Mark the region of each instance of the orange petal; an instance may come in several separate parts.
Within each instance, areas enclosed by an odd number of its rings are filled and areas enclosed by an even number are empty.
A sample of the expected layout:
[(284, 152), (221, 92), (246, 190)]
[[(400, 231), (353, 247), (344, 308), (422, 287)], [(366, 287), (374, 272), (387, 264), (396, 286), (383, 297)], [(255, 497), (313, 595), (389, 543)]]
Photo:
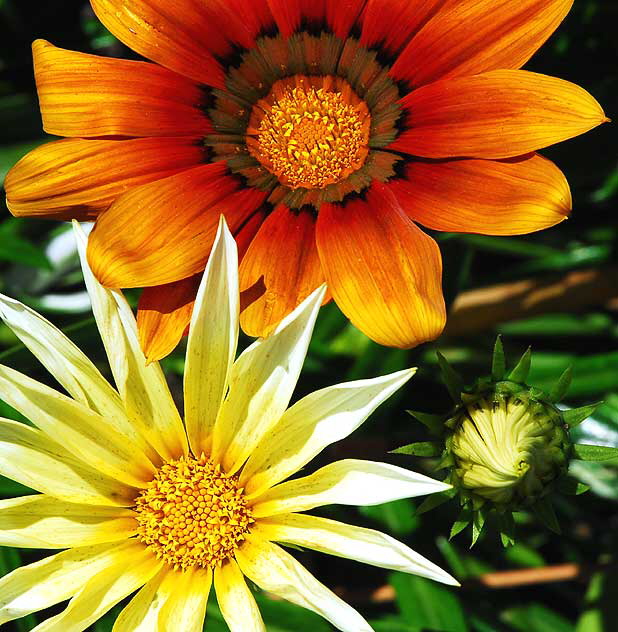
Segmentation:
[(417, 32), (439, 11), (444, 9), (445, 5), (451, 4), (457, 0), (417, 0), (413, 3), (409, 0), (368, 0), (363, 15), (362, 33), (360, 40), (363, 45), (368, 48), (380, 48), (393, 55), (397, 55)]
[(526, 234), (552, 226), (566, 219), (571, 209), (571, 197), (568, 183), (560, 170), (550, 161), (537, 154), (504, 162), (477, 160), (460, 160), (431, 163), (413, 161), (406, 165), (404, 178), (390, 181), (389, 185), (409, 217), (429, 228), (442, 231), (502, 235)]
[(232, 232), (236, 231), (248, 216), (260, 206), (267, 194), (255, 189), (239, 189), (242, 185), (238, 179), (228, 175), (224, 162), (195, 167), (159, 181), (135, 188), (118, 198), (110, 208), (99, 217), (89, 240), (88, 258), (94, 273), (102, 284), (111, 287), (145, 287), (165, 284), (191, 276), (203, 270), (216, 233), (220, 215), (224, 215)]
[(147, 138), (128, 140), (98, 140), (66, 139), (48, 143), (28, 153), (7, 174), (5, 184), (9, 209), (16, 216), (38, 216), (56, 219), (92, 219), (109, 206), (113, 200), (128, 189), (163, 178), (202, 163), (205, 156), (204, 151), (193, 138)]
[(231, 50), (222, 32), (202, 8), (202, 4), (187, 0), (175, 0), (171, 3), (154, 0), (91, 0), (91, 4), (100, 21), (119, 39), (134, 51), (160, 64), (197, 82), (224, 89), (224, 70), (212, 53), (225, 53)]
[(365, 199), (353, 199), (344, 205), (334, 204), (323, 205), (319, 213), (317, 225), (317, 245), (324, 272), (334, 300), (354, 325), (378, 343), (396, 347), (407, 348), (438, 337), (445, 324), (445, 308), (441, 287), (441, 258), (437, 243), (425, 234), (405, 215), (395, 197), (383, 183), (374, 182)]
[(499, 70), (476, 76), (448, 79), (415, 90), (401, 101), (407, 115), (406, 130), (388, 148), (418, 156), (431, 158), (470, 157), (499, 159), (522, 155), (584, 133), (607, 120), (600, 105), (589, 93), (572, 83), (556, 78), (521, 70)]
[(560, 24), (572, 6), (573, 0), (474, 0), (465, 2), (456, 2), (438, 12), (412, 40), (392, 67), (390, 75), (399, 80), (404, 80), (416, 87), (448, 77), (472, 75), (498, 69), (516, 69), (524, 65)]
[(48, 133), (64, 136), (90, 137), (105, 136), (164, 136), (203, 135), (211, 131), (210, 122), (200, 109), (205, 95), (201, 89), (184, 78), (160, 66), (150, 63), (107, 58), (61, 49), (43, 40), (37, 40), (33, 45), (35, 75), (44, 128)]
[(315, 216), (309, 211), (292, 211), (284, 205), (279, 205), (265, 220), (248, 249), (239, 270), (240, 289), (243, 294), (243, 310), (241, 314), (241, 326), (246, 333), (252, 336), (267, 336), (277, 324), (325, 280), (322, 272), (315, 242)]
[(185, 279), (164, 285), (145, 288), (140, 298), (138, 306), (137, 319), (140, 343), (148, 362), (157, 361), (166, 356), (176, 347), (189, 323), (201, 277), (201, 273)]

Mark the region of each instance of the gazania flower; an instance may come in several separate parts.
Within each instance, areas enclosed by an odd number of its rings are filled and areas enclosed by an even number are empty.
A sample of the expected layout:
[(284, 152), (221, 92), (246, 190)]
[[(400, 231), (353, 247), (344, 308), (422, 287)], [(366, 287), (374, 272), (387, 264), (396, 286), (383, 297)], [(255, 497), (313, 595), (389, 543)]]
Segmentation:
[(0, 542), (8, 546), (68, 549), (11, 573), (0, 580), (0, 624), (70, 599), (66, 609), (40, 626), (45, 630), (84, 630), (123, 598), (138, 591), (118, 617), (114, 630), (200, 631), (212, 583), (229, 629), (239, 632), (265, 630), (245, 576), (268, 591), (319, 613), (340, 629), (355, 632), (372, 629), (359, 614), (318, 581), (298, 561), (274, 542), (294, 544), (392, 569), (414, 573), (447, 583), (456, 583), (446, 572), (385, 534), (302, 513), (323, 504), (371, 504), (443, 490), (449, 486), (390, 464), (358, 460), (337, 461), (303, 477), (282, 483), (329, 444), (343, 438), (360, 425), (370, 412), (411, 377), (413, 370), (327, 388), (308, 395), (286, 410), (302, 365), (324, 290), (320, 287), (277, 327), (271, 338), (252, 344), (234, 361), (238, 332), (239, 300), (236, 245), (222, 222), (198, 295), (191, 322), (186, 361), (183, 424), (157, 363), (147, 364), (138, 344), (135, 318), (121, 294), (104, 289), (94, 278), (85, 260), (86, 238), (77, 232), (85, 277), (118, 391), (114, 390), (87, 358), (59, 330), (20, 303), (2, 296), (0, 315), (65, 388), (71, 398), (7, 367), (0, 367), (0, 396), (35, 423), (36, 427), (0, 419), (0, 473), (42, 493), (0, 502)]
[(565, 219), (572, 208), (568, 184), (558, 168), (534, 151), (585, 132), (606, 120), (599, 104), (584, 90), (563, 80), (519, 70), (563, 20), (573, 0), (109, 0), (90, 0), (102, 23), (127, 46), (155, 63), (109, 59), (60, 49), (42, 40), (34, 43), (35, 71), (45, 131), (70, 138), (45, 145), (26, 156), (7, 177), (8, 201), (13, 214), (97, 220), (87, 254), (95, 276), (107, 287), (145, 287), (138, 314), (141, 341), (149, 359), (158, 359), (174, 347), (188, 324), (199, 276), (206, 264), (220, 213), (224, 214), (244, 256), (239, 274), (243, 300), (242, 327), (251, 335), (264, 335), (325, 280), (336, 303), (352, 322), (376, 342), (405, 348), (436, 337), (445, 323), (440, 254), (436, 243), (418, 228), (417, 223), (435, 230), (511, 235), (541, 230)]

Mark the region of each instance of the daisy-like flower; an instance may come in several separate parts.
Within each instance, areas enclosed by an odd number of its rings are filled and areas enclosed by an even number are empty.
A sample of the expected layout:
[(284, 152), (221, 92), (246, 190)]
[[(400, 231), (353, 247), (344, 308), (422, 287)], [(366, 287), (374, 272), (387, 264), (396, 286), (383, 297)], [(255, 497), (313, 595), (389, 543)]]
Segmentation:
[(241, 250), (242, 328), (251, 335), (265, 335), (325, 280), (336, 303), (357, 327), (378, 343), (406, 348), (438, 336), (445, 323), (439, 248), (416, 224), (437, 230), (502, 235), (529, 233), (564, 221), (572, 207), (568, 184), (556, 165), (533, 152), (587, 131), (606, 120), (600, 105), (583, 89), (560, 79), (520, 70), (566, 16), (573, 0), (129, 0), (90, 0), (101, 22), (126, 45), (155, 63), (109, 59), (60, 49), (43, 40), (34, 43), (35, 71), (45, 131), (70, 139), (47, 144), (24, 157), (7, 177), (8, 202), (13, 214), (97, 220), (87, 253), (95, 276), (107, 287), (145, 287), (138, 314), (141, 342), (150, 360), (162, 357), (175, 346), (189, 322), (191, 305), (215, 235), (219, 215), (223, 212)]
[(367, 505), (444, 490), (450, 486), (386, 463), (357, 460), (340, 460), (303, 477), (283, 482), (331, 443), (347, 436), (383, 401), (412, 377), (413, 370), (326, 388), (306, 396), (286, 410), (301, 368), (325, 288), (318, 289), (278, 326), (270, 338), (253, 343), (234, 361), (238, 334), (239, 300), (236, 244), (222, 221), (198, 294), (190, 328), (184, 383), (184, 424), (157, 363), (147, 364), (138, 342), (135, 318), (121, 293), (103, 288), (91, 273), (85, 258), (86, 238), (77, 230), (83, 269), (94, 312), (118, 390), (114, 390), (82, 352), (46, 320), (18, 302), (1, 296), (0, 315), (71, 396), (67, 396), (7, 367), (0, 366), (0, 396), (37, 426), (0, 419), (0, 473), (42, 493), (0, 502), (0, 543), (4, 545), (67, 550), (14, 571), (0, 580), (0, 624), (70, 599), (67, 609), (36, 627), (37, 632), (83, 631), (119, 601), (137, 591), (117, 619), (114, 631), (200, 632), (212, 583), (225, 620), (233, 632), (265, 630), (258, 609), (244, 576), (271, 593), (319, 613), (340, 629), (355, 632), (371, 630), (365, 619), (322, 584), (276, 542), (297, 545), (454, 584), (450, 575), (386, 534), (302, 513), (309, 509), (330, 503)]

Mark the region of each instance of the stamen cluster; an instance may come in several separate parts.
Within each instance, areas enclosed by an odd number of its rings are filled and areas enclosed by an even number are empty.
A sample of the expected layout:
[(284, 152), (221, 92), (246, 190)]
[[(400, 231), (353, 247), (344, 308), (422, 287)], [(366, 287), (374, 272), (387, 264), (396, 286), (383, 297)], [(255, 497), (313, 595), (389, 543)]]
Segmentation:
[(198, 459), (188, 457), (168, 462), (160, 467), (151, 483), (135, 500), (138, 526), (137, 537), (152, 549), (155, 554), (177, 570), (183, 570), (193, 567), (214, 567), (221, 564), (230, 557), (242, 542), (251, 525), (254, 521), (236, 477), (225, 474), (219, 467), (203, 455)]

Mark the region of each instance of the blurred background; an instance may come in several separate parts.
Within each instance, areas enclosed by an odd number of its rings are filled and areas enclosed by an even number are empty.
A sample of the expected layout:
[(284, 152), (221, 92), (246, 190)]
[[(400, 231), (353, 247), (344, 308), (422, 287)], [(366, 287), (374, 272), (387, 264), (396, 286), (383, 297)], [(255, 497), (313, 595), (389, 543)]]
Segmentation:
[[(439, 340), (407, 352), (376, 346), (348, 323), (333, 304), (323, 308), (295, 397), (336, 382), (382, 374), (410, 366), (419, 366), (418, 374), (403, 391), (383, 405), (353, 437), (333, 446), (310, 465), (311, 470), (338, 457), (381, 459), (435, 476), (431, 460), (386, 453), (400, 445), (427, 438), (421, 425), (405, 413), (405, 408), (441, 414), (450, 408), (447, 390), (440, 383), (435, 351), (439, 349), (469, 382), (488, 372), (495, 333), (502, 333), (508, 358), (512, 364), (529, 344), (534, 352), (529, 383), (547, 389), (569, 365), (573, 366), (574, 380), (564, 403), (573, 406), (604, 400), (594, 415), (577, 429), (576, 440), (618, 447), (618, 128), (614, 123), (542, 152), (562, 167), (573, 189), (574, 209), (571, 219), (552, 229), (524, 237), (504, 238), (470, 235), (436, 234), (444, 255), (444, 284), (451, 311), (447, 330)], [(489, 528), (471, 550), (468, 532), (449, 541), (448, 534), (460, 508), (452, 502), (421, 516), (416, 514), (417, 502), (403, 500), (378, 507), (326, 509), (322, 515), (389, 532), (455, 575), (462, 583), (460, 590), (307, 551), (294, 552), (306, 566), (368, 617), (377, 632), (437, 631), (608, 632), (618, 628), (618, 461), (600, 464), (573, 462), (573, 472), (592, 489), (581, 497), (561, 497), (555, 508), (564, 532), (560, 537), (544, 529), (527, 513), (518, 514), (518, 543), (504, 550), (496, 533)], [(0, 179), (21, 156), (44, 141), (32, 72), (30, 43), (42, 37), (61, 47), (111, 56), (133, 56), (97, 22), (86, 0), (0, 0)], [(91, 315), (68, 224), (13, 219), (0, 201), (0, 291), (37, 309), (65, 331), (109, 376), (100, 340)], [(526, 68), (574, 81), (592, 93), (612, 119), (618, 117), (618, 3), (612, 0), (577, 0), (568, 18)], [(259, 597), (269, 632), (319, 632), (331, 630), (329, 624), (301, 608)], [(0, 325), (0, 361), (52, 385), (53, 381), (4, 326)], [(0, 576), (47, 553), (43, 551), (0, 548)], [(175, 394), (180, 395), (184, 350), (182, 344), (163, 364)], [(525, 585), (502, 572), (534, 567), (537, 583)], [(214, 603), (210, 605), (206, 628), (212, 632), (227, 629)], [(28, 489), (0, 478), (0, 497), (28, 494)], [(32, 616), (5, 626), (20, 632), (32, 629), (42, 617)], [(110, 631), (119, 607), (91, 628), (99, 632)], [(19, 415), (0, 401), (0, 416), (19, 419)], [(567, 581), (550, 581), (558, 572), (572, 576)], [(496, 588), (491, 578), (508, 585)]]

